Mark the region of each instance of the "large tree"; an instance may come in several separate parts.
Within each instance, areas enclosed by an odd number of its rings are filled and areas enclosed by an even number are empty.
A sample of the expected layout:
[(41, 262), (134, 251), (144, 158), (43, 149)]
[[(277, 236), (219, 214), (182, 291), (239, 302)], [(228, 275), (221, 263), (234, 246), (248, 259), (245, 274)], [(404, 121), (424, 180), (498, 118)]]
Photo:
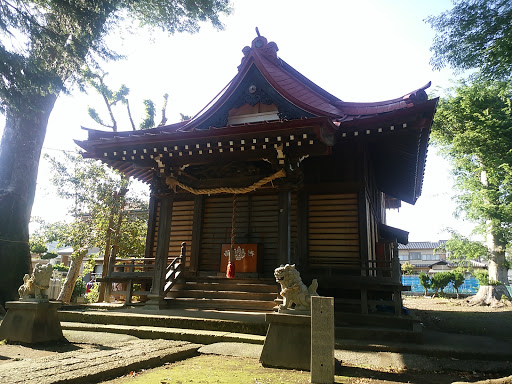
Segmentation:
[(143, 1), (125, 0), (36, 0), (32, 1), (14, 0), (0, 0), (0, 102), (6, 121), (0, 145), (0, 268), (3, 272), (0, 288), (0, 303), (17, 298), (17, 289), (22, 282), (22, 276), (30, 270), (29, 234), (28, 227), (34, 196), (40, 155), (50, 115), (58, 96), (70, 82), (79, 78), (80, 71), (89, 63), (120, 58), (117, 54), (109, 49), (106, 39), (115, 29), (136, 24), (151, 28), (158, 28), (170, 33), (186, 31), (195, 33), (199, 28), (199, 22), (208, 21), (217, 27), (222, 27), (218, 16), (229, 11), (229, 0), (147, 0)]
[(432, 137), (433, 142), (451, 162), (455, 178), (456, 200), (458, 207), (458, 212), (463, 213), (466, 218), (478, 223), (482, 233), (486, 234), (489, 262), (489, 279), (506, 284), (508, 283), (507, 273), (508, 267), (505, 256), (506, 247), (512, 240), (512, 83), (508, 81), (490, 81), (480, 77), (470, 80), (461, 80), (440, 102), (433, 126)]
[(454, 7), (438, 16), (432, 16), (426, 19), (437, 33), (432, 46), (433, 56), (430, 63), (438, 70), (448, 64), (455, 69), (465, 70), (478, 68), (489, 79), (510, 79), (512, 75), (512, 2), (508, 0), (454, 0)]

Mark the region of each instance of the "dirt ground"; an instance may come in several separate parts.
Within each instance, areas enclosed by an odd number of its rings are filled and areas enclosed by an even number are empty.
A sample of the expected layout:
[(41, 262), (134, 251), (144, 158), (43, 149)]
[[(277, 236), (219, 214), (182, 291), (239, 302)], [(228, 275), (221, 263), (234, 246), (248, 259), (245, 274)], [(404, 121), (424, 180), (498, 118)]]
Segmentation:
[[(141, 372), (131, 372), (127, 376), (108, 382), (118, 384), (152, 384), (217, 383), (309, 383), (309, 372), (303, 372), (263, 368), (256, 359), (223, 356), (201, 355), (196, 357)], [(462, 305), (463, 300), (440, 298), (429, 298), (413, 296), (405, 296), (403, 304), (421, 318), (426, 328), (446, 332), (473, 335), (483, 335), (512, 342), (512, 307), (493, 309), (486, 307), (470, 307)], [(337, 367), (335, 383), (356, 384), (397, 384), (404, 383), (427, 384), (447, 384), (458, 381), (469, 382), (476, 382), (480, 380), (491, 379), (512, 375), (512, 371), (495, 374), (483, 374), (474, 372), (419, 371), (377, 367), (369, 365), (351, 366), (344, 364)], [(72, 350), (76, 348), (95, 348), (95, 340), (84, 340), (74, 339), (72, 343), (59, 343), (49, 346), (36, 348), (5, 344), (0, 346), (0, 364), (14, 360), (33, 359)], [(512, 379), (503, 383), (512, 383)]]
[[(217, 383), (288, 383), (293, 384), (310, 383), (310, 372), (304, 372), (263, 368), (256, 359), (238, 358), (226, 356), (201, 355), (188, 360), (165, 365), (165, 366), (141, 372), (132, 372), (124, 377), (109, 381), (103, 384), (142, 384)], [(407, 295), (404, 299), (404, 306), (410, 309), (423, 320), (425, 327), (444, 332), (490, 336), (500, 340), (508, 340), (512, 342), (512, 307), (494, 309), (486, 307), (469, 307), (463, 305), (464, 299), (430, 298)], [(350, 366), (344, 364), (337, 367), (335, 383), (356, 384), (401, 384), (405, 383), (424, 384), (447, 384), (455, 382), (465, 382), (472, 383), (484, 380), (501, 378), (512, 375), (512, 371), (490, 374), (485, 374), (476, 372), (399, 370), (390, 368), (375, 367), (370, 365)], [(512, 376), (500, 383), (512, 383)]]
[(434, 298), (419, 296), (404, 296), (404, 306), (413, 310), (416, 315), (420, 317), (425, 327), (434, 330), (445, 332), (492, 337), (504, 341), (512, 342), (512, 306), (507, 306), (500, 308), (492, 308), (485, 306), (468, 306), (464, 305), (464, 299), (446, 298)]

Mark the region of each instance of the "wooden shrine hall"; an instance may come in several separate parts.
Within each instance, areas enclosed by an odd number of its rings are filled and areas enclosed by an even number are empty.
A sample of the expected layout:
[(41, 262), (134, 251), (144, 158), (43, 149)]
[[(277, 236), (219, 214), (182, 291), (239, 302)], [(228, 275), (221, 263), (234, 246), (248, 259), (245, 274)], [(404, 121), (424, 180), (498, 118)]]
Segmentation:
[[(76, 143), (84, 149), (83, 157), (98, 159), (129, 176), (149, 184), (151, 189), (150, 210), (145, 259), (153, 266), (137, 278), (136, 269), (131, 269), (130, 283), (147, 281), (151, 286), (148, 303), (161, 306), (165, 299), (185, 299), (187, 283), (215, 281), (208, 291), (222, 291), (224, 300), (238, 300), (240, 293), (227, 290), (226, 266), (230, 247), (234, 244), (236, 279), (250, 293), (257, 284), (272, 284), (267, 309), (271, 310), (278, 291), (273, 276), (274, 269), (283, 263), (295, 264), (307, 286), (314, 277), (319, 281), (318, 294), (335, 297), (336, 310), (352, 309), (367, 313), (375, 310), (379, 303), (390, 306), (397, 314), (401, 313), (400, 264), (398, 260), (398, 243), (407, 244), (408, 233), (386, 225), (386, 209), (400, 207), (401, 200), (413, 205), (420, 196), (430, 130), (438, 99), (428, 99), (425, 90), (430, 84), (392, 100), (366, 103), (342, 101), (318, 86), (279, 57), (277, 44), (259, 35), (243, 51), (243, 57), (236, 76), (214, 100), (190, 120), (140, 131), (108, 132), (88, 129), (88, 139)], [(190, 303), (210, 296), (197, 293), (188, 298)], [(186, 252), (180, 257), (181, 243), (186, 243)], [(103, 281), (116, 281), (115, 272)], [(252, 301), (264, 301), (263, 292)], [(119, 271), (116, 279), (123, 280), (123, 274)]]

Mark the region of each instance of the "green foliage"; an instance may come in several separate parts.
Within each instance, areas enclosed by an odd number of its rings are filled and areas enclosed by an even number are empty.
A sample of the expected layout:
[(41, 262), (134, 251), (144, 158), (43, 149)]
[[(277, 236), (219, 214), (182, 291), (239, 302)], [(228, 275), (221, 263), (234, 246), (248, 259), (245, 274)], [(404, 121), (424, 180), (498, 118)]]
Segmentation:
[(462, 235), (454, 231), (451, 231), (451, 239), (447, 240), (445, 244), (445, 249), (449, 254), (449, 259), (456, 261), (460, 264), (465, 264), (464, 261), (473, 260), (477, 260), (481, 258), (488, 259), (488, 251), (487, 247), (478, 241), (473, 241)]
[(491, 286), (495, 286), (502, 285), (502, 283), (498, 281), (491, 279), (489, 279), (489, 275), (488, 270), (482, 270), (481, 269), (473, 271), (473, 275), (478, 281), (480, 286), (486, 286), (490, 285)]
[(462, 286), (465, 280), (465, 276), (463, 268), (459, 267), (451, 272), (451, 280), (452, 284), (455, 289), (457, 294), (457, 298), (459, 298), (459, 290), (460, 286)]
[(112, 170), (100, 162), (84, 159), (79, 155), (64, 154), (62, 159), (49, 158), (52, 169), (52, 182), (56, 188), (56, 192), (70, 203), (69, 212), (75, 219), (70, 223), (55, 223), (45, 226), (44, 232), (49, 237), (58, 240), (60, 245), (71, 246), (76, 250), (93, 247), (105, 249), (107, 236), (107, 232), (112, 230), (109, 226), (110, 217), (117, 219), (123, 210), (117, 252), (117, 257), (127, 257), (132, 254), (143, 254), (144, 250), (148, 216), (146, 199), (142, 196), (128, 192), (130, 183), (118, 173)]
[(421, 284), (424, 289), (425, 293), (426, 296), (429, 288), (430, 289), (432, 285), (431, 279), (429, 275), (423, 272), (422, 271), (419, 275), (420, 284)]
[(98, 301), (99, 295), (99, 284), (97, 283), (93, 285), (89, 292), (85, 294), (85, 298), (87, 303), (94, 303)]
[(402, 273), (405, 275), (412, 275), (414, 272), (414, 266), (409, 262), (407, 262), (401, 265), (401, 267)]
[(83, 269), (82, 274), (84, 276), (94, 271), (95, 263), (96, 265), (95, 258), (98, 255), (96, 254), (92, 255), (89, 255), (89, 258), (85, 264)]
[(30, 252), (33, 253), (41, 255), (45, 253), (48, 249), (45, 244), (44, 239), (40, 237), (35, 237), (37, 238), (31, 238), (30, 241)]
[[(128, 97), (129, 95), (129, 89), (126, 85), (122, 84), (118, 91), (114, 91), (105, 83), (105, 79), (108, 74), (99, 70), (95, 72), (88, 68), (83, 73), (84, 78), (88, 85), (98, 92), (102, 96), (106, 108), (109, 114), (110, 123), (107, 123), (94, 108), (88, 107), (88, 115), (98, 124), (116, 131), (118, 130), (118, 125), (116, 117), (116, 111), (114, 107), (118, 104), (123, 104), (126, 108), (127, 116), (133, 130), (136, 130), (135, 124), (133, 120), (132, 114)], [(155, 127), (155, 122), (156, 110), (155, 103), (149, 99), (143, 100), (144, 112), (144, 117), (138, 127), (143, 130)], [(164, 125), (167, 120), (166, 115), (166, 110), (168, 99), (168, 95), (166, 92), (163, 96), (162, 117), (159, 126)]]
[(457, 291), (458, 292), (459, 287), (463, 284), (465, 280), (465, 276), (463, 270), (462, 271), (459, 267), (451, 272), (452, 275), (451, 280), (453, 286)]
[(155, 125), (155, 119), (154, 121), (156, 111), (155, 110), (155, 106), (152, 100), (147, 99), (143, 101), (143, 102), (145, 109), (145, 116), (143, 120), (140, 125), (140, 129), (144, 130), (145, 129), (149, 129), (154, 127)]
[(71, 301), (75, 301), (76, 298), (84, 296), (84, 295), (86, 291), (86, 284), (83, 280), (83, 278), (79, 276), (76, 281), (73, 290), (71, 297)]
[(441, 295), (444, 295), (444, 288), (449, 284), (452, 279), (453, 276), (451, 272), (438, 272), (433, 274), (431, 278), (431, 286), (435, 291), (434, 297), (440, 289)]
[(49, 94), (58, 94), (65, 82), (71, 78), (78, 79), (81, 70), (87, 62), (97, 64), (98, 60), (109, 60), (122, 58), (110, 49), (107, 40), (108, 36), (137, 24), (150, 29), (160, 29), (171, 34), (178, 32), (197, 32), (201, 22), (208, 21), (216, 28), (223, 28), (219, 16), (230, 12), (229, 2), (225, 0), (183, 1), (150, 0), (125, 2), (105, 0), (64, 2), (51, 0), (42, 2), (26, 1), (21, 0), (13, 3), (0, 3), (0, 72), (2, 76), (0, 83), (0, 105), (9, 109), (27, 112), (32, 107), (30, 95), (43, 96)]
[(508, 0), (456, 0), (452, 10), (447, 11), (436, 17), (432, 16), (426, 20), (434, 29), (437, 33), (432, 46), (433, 55), (431, 62), (435, 69), (440, 69), (447, 64), (456, 69), (463, 70), (474, 68), (479, 68), (484, 75), (489, 78), (510, 78), (512, 74), (512, 17), (512, 2)]
[(61, 263), (62, 264), (59, 264), (53, 265), (53, 269), (54, 269), (61, 272), (67, 272), (69, 271), (69, 267)]
[(448, 90), (447, 96), (440, 101), (433, 126), (431, 140), (452, 165), (455, 182), (457, 214), (477, 223), (481, 232), (491, 237), (495, 245), (488, 251), (483, 252), (483, 246), (469, 243), (462, 238), (455, 238), (450, 245), (461, 255), (465, 252), (472, 256), (479, 252), (489, 256), (498, 266), (498, 275), (502, 275), (505, 267), (504, 246), (512, 241), (512, 82), (502, 81), (491, 81), (480, 78), (476, 78), (471, 81), (460, 81), (456, 87)]
[(45, 254), (41, 255), (41, 259), (50, 259), (57, 258), (59, 255), (57, 253), (53, 252), (46, 252)]

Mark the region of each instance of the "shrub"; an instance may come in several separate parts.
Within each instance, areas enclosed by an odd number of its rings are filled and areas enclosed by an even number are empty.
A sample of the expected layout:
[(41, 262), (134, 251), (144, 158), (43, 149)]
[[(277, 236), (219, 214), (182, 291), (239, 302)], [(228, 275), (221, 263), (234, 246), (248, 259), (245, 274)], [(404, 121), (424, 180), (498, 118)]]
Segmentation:
[(40, 255), (46, 252), (47, 250), (47, 248), (45, 244), (39, 241), (30, 241), (30, 249), (31, 253), (39, 254)]
[(82, 277), (78, 277), (75, 284), (71, 297), (71, 301), (74, 301), (76, 298), (84, 295), (86, 291), (86, 285)]
[(449, 284), (453, 277), (453, 276), (452, 272), (437, 272), (432, 276), (431, 281), (432, 288), (435, 289), (434, 297), (438, 292), (440, 289), (441, 295), (444, 295), (444, 288)]
[(451, 281), (453, 286), (456, 290), (457, 296), (457, 300), (459, 297), (459, 287), (464, 283), (465, 279), (464, 273), (459, 269), (455, 269), (457, 270), (452, 271), (452, 279)]
[(425, 297), (427, 295), (428, 291), (428, 290), (431, 286), (431, 279), (429, 275), (423, 272), (422, 271), (419, 275), (420, 284), (421, 284), (424, 289), (425, 293)]
[(403, 274), (406, 275), (412, 275), (414, 272), (414, 266), (409, 262), (405, 262), (407, 263), (402, 264), (401, 269)]
[(87, 303), (94, 303), (98, 301), (99, 295), (99, 284), (95, 282), (89, 292), (85, 294), (85, 298)]
[(57, 253), (51, 252), (46, 252), (46, 253), (41, 255), (41, 259), (51, 259), (55, 258), (59, 256)]
[(69, 271), (69, 267), (68, 267), (61, 263), (62, 264), (59, 264), (53, 265), (53, 269), (57, 270), (61, 272), (67, 272)]

